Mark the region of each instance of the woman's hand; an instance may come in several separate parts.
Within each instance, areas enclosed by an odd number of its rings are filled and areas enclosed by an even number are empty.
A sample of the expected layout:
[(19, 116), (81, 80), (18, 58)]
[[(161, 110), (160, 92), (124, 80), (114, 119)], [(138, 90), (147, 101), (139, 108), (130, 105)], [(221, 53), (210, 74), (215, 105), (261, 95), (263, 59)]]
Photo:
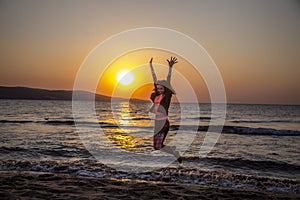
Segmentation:
[[(171, 59), (169, 60), (167, 59), (168, 64), (169, 62), (169, 67), (172, 67), (176, 62), (177, 64), (177, 58), (175, 57), (171, 57)], [(150, 62), (152, 62), (152, 57), (151, 60)]]
[(149, 63), (152, 64), (152, 62), (153, 58), (151, 58)]

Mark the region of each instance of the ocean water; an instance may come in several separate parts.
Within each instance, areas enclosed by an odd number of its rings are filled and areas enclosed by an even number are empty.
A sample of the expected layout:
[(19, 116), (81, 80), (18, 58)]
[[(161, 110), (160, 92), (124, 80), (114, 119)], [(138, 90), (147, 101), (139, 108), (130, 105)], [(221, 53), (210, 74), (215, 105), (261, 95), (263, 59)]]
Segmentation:
[[(82, 176), (124, 178), (130, 178), (146, 180), (171, 181), (188, 183), (231, 187), (258, 188), (266, 190), (300, 193), (300, 106), (282, 105), (241, 105), (231, 104), (227, 105), (226, 121), (221, 134), (211, 152), (205, 157), (199, 157), (199, 152), (205, 138), (210, 121), (215, 120), (216, 116), (211, 112), (211, 104), (172, 104), (169, 111), (169, 116), (171, 127), (166, 141), (167, 145), (172, 143), (177, 137), (191, 142), (188, 146), (180, 147), (181, 143), (177, 146), (183, 158), (183, 164), (179, 165), (176, 161), (163, 168), (145, 172), (128, 172), (119, 170), (112, 167), (128, 164), (122, 156), (128, 153), (154, 154), (159, 159), (161, 155), (156, 155), (152, 147), (153, 125), (153, 118), (148, 111), (152, 103), (135, 103), (121, 102), (112, 104), (107, 102), (96, 102), (95, 107), (96, 118), (79, 117), (74, 124), (71, 101), (5, 100), (0, 100), (0, 134), (0, 154), (1, 170), (42, 171), (60, 173), (70, 173)], [(90, 145), (103, 152), (110, 148), (118, 150), (122, 150), (123, 154), (112, 156), (103, 156), (103, 160), (95, 155)], [(79, 127), (84, 130), (90, 141), (89, 145), (78, 131)], [(101, 136), (106, 138), (105, 142), (96, 143)], [(82, 102), (83, 105), (89, 102)]]

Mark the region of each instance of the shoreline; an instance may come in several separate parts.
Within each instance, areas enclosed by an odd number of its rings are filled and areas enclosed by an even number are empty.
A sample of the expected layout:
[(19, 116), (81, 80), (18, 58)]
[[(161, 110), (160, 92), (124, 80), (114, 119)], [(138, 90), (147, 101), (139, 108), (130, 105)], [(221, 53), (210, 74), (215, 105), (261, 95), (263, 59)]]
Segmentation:
[(2, 199), (29, 199), (33, 198), (38, 199), (109, 199), (119, 199), (124, 198), (129, 199), (300, 199), (300, 194), (280, 192), (274, 192), (260, 191), (253, 189), (230, 188), (198, 185), (183, 183), (165, 182), (123, 179), (86, 177), (78, 176), (70, 174), (27, 171), (0, 171), (0, 195)]

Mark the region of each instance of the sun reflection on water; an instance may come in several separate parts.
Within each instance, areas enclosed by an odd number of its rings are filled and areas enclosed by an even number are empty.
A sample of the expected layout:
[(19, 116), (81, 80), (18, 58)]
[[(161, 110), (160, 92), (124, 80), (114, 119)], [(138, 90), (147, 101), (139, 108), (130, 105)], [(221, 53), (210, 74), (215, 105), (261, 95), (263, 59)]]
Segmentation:
[(120, 125), (134, 125), (132, 121), (131, 110), (130, 106), (128, 102), (120, 102), (120, 103), (113, 105), (112, 105), (114, 117), (115, 124)]
[(115, 147), (120, 148), (131, 151), (138, 151), (138, 147), (144, 146), (145, 145), (145, 141), (141, 138), (139, 138), (135, 137), (123, 132), (120, 132), (120, 130), (117, 130), (117, 132), (107, 135), (107, 136), (110, 140), (115, 146)]
[(120, 102), (113, 105), (112, 106), (113, 115), (113, 119), (106, 119), (112, 123), (118, 126), (118, 128), (114, 127), (115, 128), (105, 128), (106, 136), (112, 143), (115, 147), (130, 151), (145, 151), (145, 147), (150, 146), (151, 142), (151, 137), (145, 138), (137, 136), (132, 135), (137, 133), (137, 127), (144, 127), (145, 123), (140, 120), (132, 120), (137, 117), (141, 117), (136, 111), (132, 111), (132, 109), (129, 102)]

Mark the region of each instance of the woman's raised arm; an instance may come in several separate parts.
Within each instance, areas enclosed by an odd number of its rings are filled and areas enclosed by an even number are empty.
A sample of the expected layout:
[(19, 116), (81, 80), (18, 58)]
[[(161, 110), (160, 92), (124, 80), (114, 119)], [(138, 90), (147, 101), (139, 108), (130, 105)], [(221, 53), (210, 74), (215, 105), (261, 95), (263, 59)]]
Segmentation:
[(167, 58), (167, 61), (169, 65), (169, 70), (167, 78), (167, 82), (170, 83), (171, 79), (172, 69), (173, 65), (177, 63), (177, 58), (175, 57), (171, 57), (171, 58), (169, 61)]
[(157, 82), (157, 78), (153, 67), (152, 62), (153, 58), (151, 58), (149, 64), (150, 62), (150, 66), (153, 79), (154, 84), (158, 83)]

